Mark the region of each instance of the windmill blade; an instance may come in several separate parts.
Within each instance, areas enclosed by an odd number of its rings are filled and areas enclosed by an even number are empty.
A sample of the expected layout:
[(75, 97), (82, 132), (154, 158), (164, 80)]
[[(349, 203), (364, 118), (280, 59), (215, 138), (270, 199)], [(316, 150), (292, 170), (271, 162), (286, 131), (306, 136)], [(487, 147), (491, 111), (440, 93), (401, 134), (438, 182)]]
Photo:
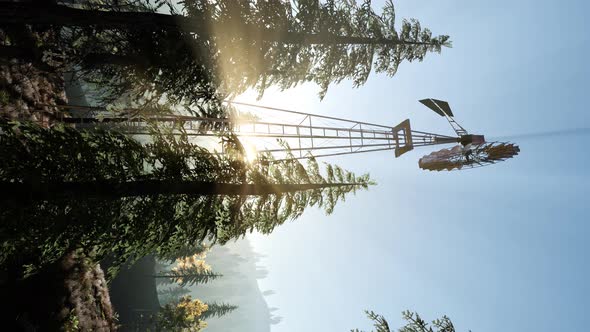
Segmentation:
[(467, 148), (458, 145), (450, 149), (444, 149), (433, 152), (420, 158), (418, 164), (421, 169), (433, 171), (443, 171), (462, 170), (490, 165), (498, 162), (507, 160), (518, 154), (521, 150), (518, 146), (511, 143), (497, 142), (485, 143)]
[(420, 102), (441, 116), (445, 116), (446, 115), (451, 117), (454, 116), (448, 102), (431, 98), (427, 99), (419, 100), (419, 103)]

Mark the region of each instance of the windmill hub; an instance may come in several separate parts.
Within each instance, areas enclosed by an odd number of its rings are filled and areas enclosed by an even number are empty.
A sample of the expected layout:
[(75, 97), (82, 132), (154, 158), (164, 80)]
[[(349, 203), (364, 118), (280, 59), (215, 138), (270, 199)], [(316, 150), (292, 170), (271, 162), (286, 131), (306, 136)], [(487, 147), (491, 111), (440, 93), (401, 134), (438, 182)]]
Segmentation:
[(458, 142), (465, 146), (469, 144), (481, 144), (485, 143), (485, 139), (483, 135), (478, 135), (466, 134), (468, 135), (463, 135), (459, 138)]

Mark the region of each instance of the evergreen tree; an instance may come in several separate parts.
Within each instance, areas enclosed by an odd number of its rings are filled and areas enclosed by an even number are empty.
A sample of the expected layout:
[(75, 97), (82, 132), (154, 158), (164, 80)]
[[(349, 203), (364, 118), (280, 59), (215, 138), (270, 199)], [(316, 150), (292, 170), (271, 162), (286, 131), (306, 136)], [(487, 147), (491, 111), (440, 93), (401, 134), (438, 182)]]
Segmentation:
[(152, 276), (155, 278), (163, 278), (167, 279), (171, 282), (175, 282), (182, 286), (191, 285), (199, 283), (206, 283), (217, 278), (223, 276), (220, 274), (213, 273), (210, 266), (202, 259), (195, 256), (191, 256), (178, 259), (176, 265), (168, 271), (162, 271)]
[[(388, 323), (382, 315), (377, 314), (372, 311), (365, 310), (365, 312), (368, 318), (372, 320), (376, 329), (376, 331), (374, 332), (391, 332), (390, 328)], [(353, 332), (364, 332), (358, 329), (354, 329), (350, 331)]]
[(170, 303), (164, 306), (156, 316), (155, 323), (156, 331), (171, 331), (175, 332), (190, 331), (200, 331), (208, 325), (201, 319), (202, 314), (208, 310), (208, 305), (197, 299), (193, 301), (190, 296), (188, 296), (175, 303)]
[(159, 297), (159, 301), (165, 305), (171, 302), (176, 302), (180, 300), (184, 296), (190, 293), (190, 289), (180, 286), (173, 287), (161, 288), (157, 291)]
[[(144, 146), (132, 139), (116, 132), (87, 132), (59, 126), (49, 129), (23, 123), (0, 122), (0, 181), (3, 185), (0, 203), (0, 231), (3, 249), (0, 255), (0, 266), (10, 264), (22, 267), (29, 272), (55, 261), (74, 247), (95, 252), (98, 260), (108, 254), (115, 258), (111, 275), (121, 263), (154, 253), (159, 257), (169, 257), (186, 245), (196, 245), (204, 241), (224, 243), (254, 230), (269, 234), (276, 226), (300, 216), (306, 207), (317, 206), (331, 213), (336, 203), (348, 194), (367, 187), (372, 183), (368, 176), (356, 176), (337, 167), (327, 165), (326, 176), (321, 176), (317, 163), (312, 159), (307, 169), (297, 161), (252, 165), (239, 158), (215, 155), (189, 142), (187, 136), (156, 135), (153, 142)], [(113, 184), (140, 181), (160, 181), (164, 183), (193, 182), (217, 183), (244, 188), (264, 188), (257, 195), (186, 193), (167, 194), (170, 190), (139, 196), (120, 196), (114, 199), (99, 199), (92, 195), (67, 196), (58, 194), (57, 187), (68, 184), (106, 182)], [(48, 189), (47, 183), (57, 184), (55, 196), (42, 199), (13, 199), (5, 191), (19, 187)], [(268, 190), (273, 186), (280, 188), (288, 187), (294, 190)]]
[[(416, 313), (409, 311), (404, 311), (402, 314), (403, 319), (409, 323), (402, 327), (397, 331), (402, 332), (455, 332), (454, 326), (451, 320), (447, 316), (443, 316), (442, 318), (432, 321), (432, 327)], [(388, 323), (384, 317), (375, 313), (372, 311), (365, 311), (368, 317), (373, 321), (376, 332), (390, 332), (391, 330)], [(350, 332), (362, 332), (360, 329), (354, 329)]]
[[(275, 62), (265, 81), (267, 85), (275, 84), (285, 89), (303, 82), (311, 81), (321, 86), (320, 97), (324, 97), (329, 85), (347, 79), (352, 80), (355, 87), (364, 84), (372, 71), (385, 73), (390, 76), (394, 76), (401, 61), (422, 61), (427, 52), (440, 52), (442, 47), (451, 47), (449, 36), (444, 35), (433, 37), (430, 29), (423, 29), (418, 20), (412, 19), (403, 21), (400, 29), (396, 28), (394, 6), (392, 0), (388, 0), (380, 16), (372, 9), (370, 0), (365, 0), (359, 5), (356, 1), (330, 0), (322, 2), (312, 0), (296, 1), (291, 26), (278, 31), (264, 31), (262, 39), (280, 44), (272, 49), (273, 57), (282, 60)], [(261, 92), (267, 86), (263, 85), (258, 87)]]
[(237, 306), (223, 303), (217, 304), (219, 303), (207, 303), (208, 307), (208, 308), (205, 312), (201, 314), (201, 319), (206, 320), (207, 318), (214, 317), (220, 317), (225, 315), (237, 309), (239, 307)]
[(177, 248), (172, 252), (168, 255), (162, 255), (157, 258), (169, 262), (173, 262), (180, 258), (192, 256), (194, 255), (204, 257), (206, 253), (210, 250), (210, 246), (206, 245), (203, 243), (198, 243), (194, 244), (190, 243), (183, 243)]
[(173, 270), (167, 273), (153, 275), (154, 278), (162, 278), (167, 279), (171, 282), (175, 282), (182, 286), (207, 283), (220, 277), (224, 275), (219, 274), (209, 271), (192, 271), (188, 269), (185, 269), (182, 271)]
[[(0, 5), (0, 17), (6, 16), (6, 22), (13, 22), (77, 26), (68, 43), (76, 46), (74, 53), (81, 61), (82, 66), (90, 69), (89, 73), (99, 72), (107, 76), (101, 81), (113, 83), (119, 91), (132, 87), (124, 83), (127, 77), (116, 67), (125, 66), (139, 80), (143, 71), (148, 83), (139, 85), (141, 91), (152, 84), (150, 91), (159, 96), (164, 93), (176, 101), (184, 100), (195, 101), (191, 94), (198, 90), (200, 95), (210, 95), (216, 86), (224, 93), (239, 93), (250, 87), (256, 87), (261, 94), (269, 85), (276, 85), (283, 89), (305, 82), (313, 82), (321, 86), (320, 97), (324, 96), (330, 84), (350, 78), (356, 87), (364, 84), (372, 70), (394, 76), (401, 61), (421, 61), (428, 52), (440, 52), (442, 46), (451, 46), (448, 35), (433, 37), (429, 29), (423, 29), (417, 20), (404, 20), (399, 31), (395, 25), (395, 13), (392, 1), (388, 1), (380, 15), (373, 11), (370, 0), (364, 0), (361, 4), (348, 0), (305, 0), (292, 2), (277, 0), (266, 1), (246, 0), (184, 0), (181, 14), (175, 12), (171, 15), (156, 13), (154, 8), (146, 5), (142, 12), (118, 11), (118, 2), (111, 2), (110, 11), (86, 10), (55, 6), (45, 10), (45, 15), (35, 16), (21, 4)], [(20, 10), (26, 13), (21, 16), (13, 16)], [(87, 25), (101, 31), (88, 30)], [(104, 70), (96, 65), (107, 65)]]

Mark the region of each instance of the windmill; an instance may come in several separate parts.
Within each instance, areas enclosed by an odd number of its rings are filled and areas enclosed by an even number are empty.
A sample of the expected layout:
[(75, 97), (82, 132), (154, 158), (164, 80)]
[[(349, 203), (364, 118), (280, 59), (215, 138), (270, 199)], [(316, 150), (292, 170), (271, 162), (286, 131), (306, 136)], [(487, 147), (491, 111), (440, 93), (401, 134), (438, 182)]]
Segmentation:
[(457, 141), (459, 144), (449, 149), (444, 149), (431, 153), (419, 159), (419, 167), (426, 170), (457, 170), (485, 166), (509, 159), (518, 154), (520, 150), (518, 146), (511, 143), (503, 142), (486, 142), (484, 135), (476, 135), (470, 134), (459, 124), (455, 120), (449, 104), (445, 101), (430, 98), (419, 101), (432, 110), (440, 116), (445, 117), (457, 135)]
[[(169, 115), (157, 115), (144, 117), (112, 116), (101, 108), (66, 106), (70, 110), (93, 112), (93, 116), (73, 117), (65, 117), (60, 120), (82, 128), (94, 128), (107, 125), (111, 129), (116, 128), (132, 135), (148, 135), (150, 123), (168, 124), (172, 129), (195, 138), (217, 137), (229, 133), (236, 136), (242, 141), (256, 140), (256, 159), (262, 159), (271, 153), (273, 162), (288, 159), (301, 159), (353, 154), (387, 150), (393, 150), (396, 158), (417, 147), (445, 144), (457, 144), (449, 149), (443, 149), (420, 158), (419, 167), (426, 170), (458, 170), (489, 165), (511, 158), (519, 153), (519, 147), (510, 143), (486, 142), (484, 136), (471, 134), (455, 121), (453, 113), (447, 102), (435, 99), (424, 99), (420, 102), (447, 120), (455, 132), (454, 136), (412, 130), (409, 118), (394, 126), (390, 126), (307, 113), (232, 101), (227, 101), (228, 105), (246, 108), (239, 111), (234, 111), (228, 118), (221, 118)], [(134, 111), (128, 110), (127, 115)]]

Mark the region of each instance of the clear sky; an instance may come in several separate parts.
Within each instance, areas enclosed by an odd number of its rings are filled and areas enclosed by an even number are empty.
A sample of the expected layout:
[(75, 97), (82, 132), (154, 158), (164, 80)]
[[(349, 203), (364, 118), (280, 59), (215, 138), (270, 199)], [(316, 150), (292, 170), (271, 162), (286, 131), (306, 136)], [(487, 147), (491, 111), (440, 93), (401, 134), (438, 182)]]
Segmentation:
[[(347, 331), (353, 328), (371, 329), (362, 309), (370, 309), (385, 315), (394, 327), (402, 326), (400, 311), (408, 309), (420, 312), (428, 321), (446, 314), (454, 321), (458, 331), (587, 331), (590, 288), (588, 200), (590, 180), (588, 148), (590, 137), (588, 129), (575, 134), (515, 138), (521, 149), (520, 157), (497, 165), (459, 172), (431, 173), (418, 169), (417, 159), (431, 150), (417, 149), (396, 159), (391, 151), (326, 159), (358, 173), (370, 172), (379, 185), (346, 200), (330, 217), (317, 210), (307, 211), (301, 219), (277, 228), (270, 236), (250, 235), (256, 251), (266, 255), (262, 262), (269, 270), (268, 277), (259, 281), (260, 288), (277, 292), (266, 300), (285, 319), (271, 331)], [(449, 124), (416, 101), (429, 97), (448, 100), (459, 122), (469, 131), (493, 137), (577, 128), (590, 128), (588, 89), (590, 81), (588, 1), (508, 0), (486, 1), (450, 0), (397, 0), (397, 17), (416, 17), (436, 34), (449, 34), (455, 46), (439, 54), (429, 54), (423, 63), (403, 63), (394, 79), (375, 74), (358, 90), (345, 83), (331, 88), (323, 102), (318, 102), (316, 87), (306, 86), (283, 93), (268, 91), (261, 104), (392, 125), (411, 117), (413, 129), (452, 134)], [(381, 1), (374, 1), (374, 6), (381, 7)], [(252, 101), (245, 95), (241, 100)]]

